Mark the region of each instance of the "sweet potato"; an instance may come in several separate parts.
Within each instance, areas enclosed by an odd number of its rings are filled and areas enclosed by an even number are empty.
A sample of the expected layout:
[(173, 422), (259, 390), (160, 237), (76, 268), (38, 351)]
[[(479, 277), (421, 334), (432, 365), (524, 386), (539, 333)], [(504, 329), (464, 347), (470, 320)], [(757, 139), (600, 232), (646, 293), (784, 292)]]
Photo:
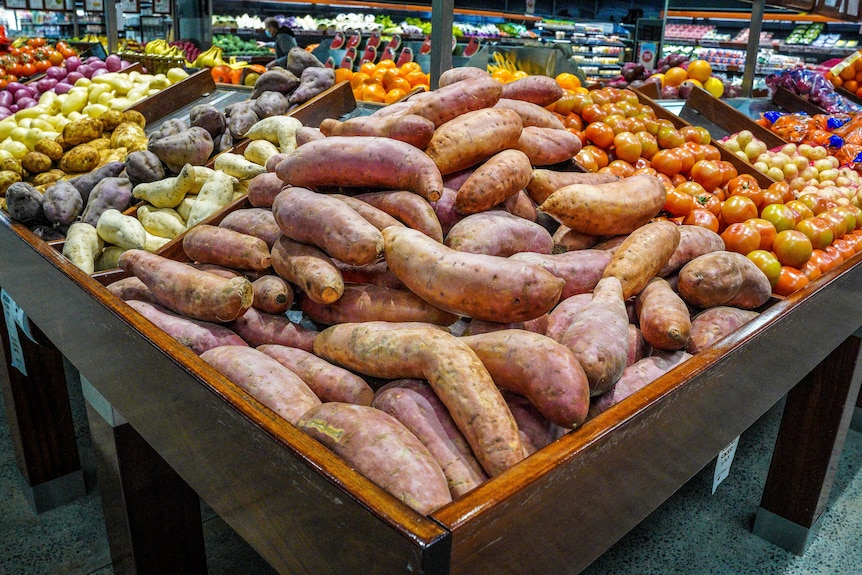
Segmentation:
[(429, 202), (415, 194), (403, 191), (383, 191), (358, 194), (355, 198), (363, 201), (387, 213), (410, 228), (418, 230), (438, 241), (443, 242), (443, 232), (441, 224), (433, 208)]
[(238, 183), (237, 179), (220, 171), (214, 171), (205, 181), (191, 206), (187, 220), (187, 226), (191, 228), (224, 209), (233, 200), (234, 192), (234, 186)]
[(525, 219), (532, 222), (537, 222), (538, 216), (537, 205), (530, 199), (525, 190), (522, 189), (505, 199), (501, 207), (513, 215)]
[(416, 193), (429, 201), (436, 201), (442, 192), (442, 177), (434, 161), (420, 150), (406, 143), (389, 138), (356, 136), (334, 136), (308, 143), (295, 150), (276, 166), (276, 172), (283, 181), (295, 186), (318, 188), (322, 186), (368, 187), (408, 190)]
[(385, 137), (405, 142), (421, 149), (425, 149), (433, 135), (435, 127), (433, 122), (424, 117), (413, 114), (408, 114), (401, 116), (358, 116), (342, 121), (330, 118), (324, 119), (320, 125), (320, 132), (326, 136), (362, 136)]
[(646, 223), (659, 212), (664, 205), (666, 198), (666, 192), (664, 186), (658, 178), (650, 175), (635, 175), (618, 181), (595, 185), (585, 184), (572, 184), (559, 189), (550, 195), (540, 206), (540, 210), (546, 212), (563, 224), (576, 231), (593, 235), (604, 236), (626, 234)]
[(459, 81), (475, 78), (489, 78), (489, 73), (481, 68), (469, 66), (457, 66), (459, 67), (450, 68), (442, 72), (438, 80), (438, 87), (442, 88)]
[(458, 318), (453, 314), (438, 309), (427, 303), (409, 290), (391, 288), (370, 284), (347, 284), (341, 297), (336, 301), (324, 304), (315, 302), (309, 298), (302, 298), (301, 308), (307, 317), (318, 324), (329, 325), (341, 323), (373, 321), (410, 322), (422, 322), (445, 326), (454, 323)]
[(487, 476), (472, 452), (462, 433), (458, 429), (447, 409), (427, 383), (413, 379), (400, 379), (386, 384), (374, 396), (372, 406), (393, 416), (404, 424), (425, 446), (441, 467), (449, 485), (450, 492), (456, 497), (468, 492), (480, 484), (487, 480)]
[(248, 192), (248, 201), (253, 207), (262, 208), (271, 208), (275, 198), (282, 190), (286, 185), (274, 172), (268, 172), (256, 176), (249, 181)]
[(194, 261), (205, 263), (211, 263), (237, 269), (260, 270), (265, 270), (271, 266), (271, 257), (269, 248), (265, 242), (259, 238), (226, 228), (211, 225), (201, 224), (187, 231), (183, 237), (182, 246), (186, 255)]
[(561, 253), (586, 249), (594, 247), (601, 241), (601, 237), (574, 231), (563, 225), (559, 225), (552, 237), (555, 245), (555, 253)]
[(695, 307), (702, 308), (721, 306), (738, 307), (744, 309), (752, 309), (760, 307), (768, 301), (772, 292), (771, 286), (767, 277), (751, 260), (739, 253), (724, 251), (715, 251), (697, 257), (686, 264), (679, 272), (678, 291), (684, 300)]
[(266, 344), (256, 348), (271, 357), (300, 377), (323, 402), (328, 402), (332, 401), (362, 405), (371, 405), (374, 394), (373, 390), (365, 380), (349, 371), (328, 362), (305, 350), (276, 344)]
[(335, 85), (335, 74), (333, 69), (322, 67), (308, 67), (301, 71), (299, 86), (287, 97), (290, 104), (297, 104), (305, 102)]
[[(252, 93), (248, 99), (252, 101), (267, 91), (275, 91), (284, 94), (289, 94), (299, 85), (300, 81), (299, 77), (285, 69), (275, 68), (264, 73), (256, 80)], [(235, 111), (231, 110), (230, 115), (232, 117)]]
[(510, 82), (503, 85), (502, 98), (527, 101), (540, 106), (547, 106), (555, 102), (566, 93), (554, 79), (545, 75), (539, 74), (537, 75), (530, 75)]
[(268, 172), (265, 167), (266, 163), (270, 157), (280, 154), (278, 147), (274, 144), (266, 140), (254, 140), (248, 143), (243, 153), (243, 157), (247, 160), (262, 167), (264, 172)]
[(502, 394), (518, 426), (523, 441), (530, 446), (528, 450), (531, 454), (548, 445), (560, 436), (569, 430), (556, 425), (543, 416), (527, 398), (503, 389)]
[(153, 323), (160, 329), (183, 345), (190, 348), (193, 352), (199, 355), (210, 349), (224, 345), (247, 346), (244, 340), (238, 335), (223, 325), (215, 323), (191, 319), (172, 312), (157, 304), (139, 300), (129, 299), (127, 304)]
[(584, 369), (589, 383), (591, 396), (600, 395), (612, 387), (621, 376), (626, 366), (628, 353), (628, 318), (622, 293), (622, 286), (616, 277), (604, 277), (597, 285), (593, 292), (591, 301), (579, 310), (561, 339), (561, 343), (570, 349)]
[(147, 233), (140, 221), (133, 216), (126, 215), (114, 208), (104, 210), (100, 216), (96, 225), (98, 235), (107, 243), (126, 249), (143, 249), (147, 241)]
[(231, 139), (235, 141), (245, 137), (247, 133), (259, 120), (259, 118), (254, 110), (253, 104), (247, 104), (232, 111), (228, 118), (228, 130), (225, 134), (229, 134)]
[(340, 272), (328, 255), (316, 247), (296, 242), (283, 235), (273, 246), (271, 250), (272, 264), (273, 268), (279, 276), (297, 286), (311, 299), (319, 303), (330, 303), (341, 297), (344, 289), (344, 282)]
[(679, 225), (680, 242), (668, 261), (656, 275), (665, 277), (671, 274), (696, 257), (711, 252), (725, 250), (725, 244), (720, 235), (705, 227), (692, 225)]
[(81, 216), (81, 221), (96, 225), (102, 213), (109, 209), (115, 209), (122, 212), (130, 207), (132, 198), (132, 186), (128, 179), (120, 177), (114, 178), (104, 178), (92, 189)]
[(200, 354), (201, 358), (261, 403), (291, 423), (296, 424), (305, 412), (321, 404), (320, 400), (297, 375), (266, 354), (253, 348), (240, 346), (225, 345), (217, 347)]
[(438, 127), (458, 116), (477, 110), (494, 106), (499, 99), (503, 90), (502, 85), (490, 76), (465, 79), (429, 92), (422, 92), (415, 94), (405, 101), (403, 106), (387, 106), (373, 114), (381, 116), (393, 114), (415, 114), (429, 119)]
[(514, 260), (481, 254), (471, 254), (453, 250), (410, 228), (389, 227), (382, 231), (385, 241), (385, 257), (391, 271), (412, 291), (436, 307), (459, 315), (499, 322), (523, 321), (535, 318), (550, 310), (558, 301), (564, 282), (539, 267)]
[(294, 300), (294, 295), (293, 290), (290, 285), (285, 280), (278, 276), (269, 274), (256, 279), (252, 283), (254, 296), (252, 306), (262, 311), (273, 314), (283, 314), (290, 308)]
[(603, 277), (615, 277), (622, 283), (624, 299), (637, 295), (667, 262), (679, 243), (680, 236), (678, 226), (668, 220), (659, 220), (642, 226), (631, 232), (614, 253), (603, 273)]
[(273, 205), (273, 214), (284, 235), (296, 241), (315, 245), (332, 257), (345, 262), (357, 265), (362, 265), (376, 261), (383, 251), (383, 240), (381, 232), (341, 200), (303, 188), (295, 187), (288, 187), (275, 198)]
[(85, 273), (92, 274), (95, 270), (95, 261), (103, 246), (103, 242), (96, 232), (95, 226), (82, 222), (75, 222), (68, 228), (62, 250), (62, 255)]
[(186, 163), (195, 166), (200, 166), (205, 164), (214, 150), (214, 144), (208, 131), (200, 127), (193, 127), (180, 133), (163, 137), (149, 143), (148, 150), (155, 154), (173, 173), (178, 173)]
[(627, 367), (619, 381), (608, 391), (594, 399), (590, 407), (588, 419), (591, 419), (648, 385), (684, 361), (693, 356), (683, 351), (678, 351), (662, 356), (652, 356), (646, 357)]
[(196, 179), (196, 169), (190, 164), (185, 164), (176, 177), (169, 177), (149, 182), (143, 182), (134, 186), (132, 193), (134, 198), (143, 200), (158, 208), (175, 208), (192, 189)]
[(221, 135), (227, 129), (226, 120), (224, 113), (211, 104), (200, 104), (193, 107), (189, 113), (189, 121), (190, 127), (201, 127), (208, 131), (211, 137), (215, 138)]
[(270, 249), (282, 234), (271, 211), (263, 208), (246, 208), (232, 211), (219, 222), (219, 227), (225, 228), (259, 238), (265, 242)]
[(501, 98), (493, 107), (511, 109), (520, 115), (524, 127), (532, 126), (552, 129), (565, 130), (565, 126), (556, 114), (550, 111), (546, 108), (527, 101), (505, 98)]
[(604, 271), (612, 257), (610, 253), (600, 250), (585, 249), (577, 251), (555, 254), (543, 254), (531, 252), (514, 253), (510, 258), (540, 266), (559, 278), (565, 281), (561, 296), (562, 300), (578, 294), (591, 292), (602, 276)]
[[(331, 194), (328, 196), (337, 198), (345, 203), (376, 228), (380, 230), (391, 225), (402, 226), (402, 223), (384, 211), (374, 206), (369, 203), (357, 198), (340, 194)], [(422, 200), (413, 194), (410, 194), (415, 197)]]
[(630, 323), (628, 327), (629, 336), (628, 341), (628, 356), (626, 365), (627, 367), (649, 355), (652, 348), (646, 342), (640, 329), (635, 325)]
[(354, 371), (376, 377), (391, 378), (417, 378), (427, 380), (448, 410), (485, 471), (493, 477), (523, 459), (524, 452), (514, 419), (488, 372), (474, 352), (466, 344), (444, 330), (424, 324), (413, 323), (367, 322), (332, 326), (319, 334), (313, 350), (318, 355)]
[(251, 306), (253, 299), (253, 289), (250, 281), (242, 277), (227, 279), (196, 269), (183, 263), (141, 250), (127, 250), (120, 258), (118, 263), (121, 268), (132, 273), (146, 284), (161, 305), (190, 318), (221, 323), (233, 320), (245, 313)]
[(733, 332), (759, 315), (757, 312), (728, 306), (717, 306), (702, 311), (692, 318), (690, 337), (685, 350), (693, 355), (702, 351), (725, 336)]
[(149, 289), (141, 280), (134, 276), (129, 276), (112, 282), (106, 286), (107, 290), (121, 299), (125, 301), (132, 300), (137, 300), (157, 304), (158, 302)]
[(656, 349), (667, 351), (673, 351), (685, 348), (689, 339), (691, 328), (691, 316), (685, 303), (666, 281), (657, 277), (652, 279), (638, 296), (636, 300), (636, 307), (638, 318), (638, 324), (646, 342)]
[(110, 162), (87, 174), (85, 174), (69, 180), (76, 188), (80, 192), (85, 206), (87, 203), (90, 195), (94, 187), (104, 179), (118, 177), (125, 167), (124, 162)]
[(523, 128), (520, 117), (516, 112), (507, 109), (485, 108), (463, 114), (438, 127), (426, 149), (426, 154), (433, 160), (442, 175), (450, 174), (477, 164), (504, 150), (515, 147)]
[(456, 211), (454, 207), (457, 192), (447, 187), (445, 187), (441, 195), (440, 199), (432, 204), (436, 216), (440, 224), (443, 235), (439, 241), (443, 242), (442, 237), (446, 235), (451, 229), (463, 216)]
[(55, 183), (46, 190), (43, 196), (42, 206), (46, 219), (53, 224), (62, 225), (69, 225), (73, 223), (80, 214), (83, 208), (83, 201), (81, 195), (75, 187), (69, 181), (60, 181)]
[(566, 130), (533, 126), (525, 126), (513, 148), (524, 152), (533, 166), (547, 166), (570, 160), (581, 150), (582, 142), (578, 136)]
[(444, 244), (448, 247), (462, 252), (507, 257), (520, 252), (536, 252), (542, 254), (550, 254), (553, 249), (553, 241), (549, 232), (540, 225), (500, 210), (495, 210), (469, 215), (455, 224), (447, 235)]
[(345, 283), (372, 284), (387, 287), (393, 289), (407, 289), (405, 285), (390, 271), (385, 261), (376, 262), (362, 266), (356, 266), (335, 260), (333, 263), (340, 273)]
[(311, 351), (318, 332), (294, 323), (283, 314), (270, 314), (252, 307), (246, 313), (229, 324), (230, 328), (243, 338), (248, 344), (254, 347), (267, 344), (276, 344)]
[(282, 115), (288, 111), (290, 104), (287, 98), (283, 93), (274, 91), (266, 91), (261, 94), (254, 100), (253, 107), (257, 116), (261, 119), (273, 116)]
[[(326, 137), (319, 128), (314, 128), (307, 126), (302, 126), (296, 130), (295, 135), (297, 148), (311, 141), (322, 139)], [(271, 172), (275, 170), (275, 165), (284, 158), (280, 158), (272, 159), (271, 157), (266, 166), (267, 170)], [(272, 165), (269, 164), (271, 160)]]
[(360, 473), (420, 514), (427, 514), (452, 501), (446, 478), (440, 466), (417, 437), (394, 417), (380, 410), (367, 406), (330, 402), (311, 409), (300, 418), (296, 425), (342, 458)]
[(554, 307), (548, 315), (548, 325), (544, 334), (561, 343), (562, 337), (578, 313), (592, 298), (592, 292), (587, 293), (577, 294), (561, 300), (559, 304)]
[(229, 152), (225, 152), (217, 155), (213, 165), (214, 169), (221, 171), (240, 180), (249, 180), (259, 175), (267, 173), (264, 166), (247, 159), (242, 155)]
[(496, 154), (476, 168), (458, 190), (455, 201), (455, 209), (460, 213), (466, 215), (485, 211), (499, 204), (525, 187), (530, 179), (532, 168), (530, 161), (526, 154), (517, 150), (506, 149)]
[[(576, 358), (567, 347), (546, 336), (515, 329), (468, 336), (461, 338), (478, 356), (488, 370), (497, 386), (526, 397), (544, 417), (556, 424), (568, 428), (578, 427), (585, 420), (589, 406), (590, 392), (586, 374)], [(535, 361), (538, 356), (542, 358), (540, 362)]]

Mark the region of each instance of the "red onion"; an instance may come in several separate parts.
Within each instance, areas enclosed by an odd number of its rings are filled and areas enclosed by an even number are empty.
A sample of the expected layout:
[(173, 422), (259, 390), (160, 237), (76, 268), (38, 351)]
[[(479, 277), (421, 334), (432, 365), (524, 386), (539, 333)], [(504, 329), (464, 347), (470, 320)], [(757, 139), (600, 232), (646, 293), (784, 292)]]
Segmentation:
[(112, 72), (116, 72), (121, 69), (122, 61), (120, 57), (115, 54), (110, 54), (106, 59), (104, 63), (108, 71)]
[(97, 69), (93, 69), (90, 75), (91, 79), (101, 75), (104, 74), (108, 73), (108, 69), (106, 68), (95, 68)]
[(6, 90), (14, 95), (15, 91), (16, 92), (25, 86), (21, 83), (16, 81), (14, 82), (9, 82), (7, 85)]
[(5, 90), (0, 92), (0, 106), (8, 108), (14, 101), (13, 94)]
[(131, 65), (131, 63), (127, 61), (123, 60), (121, 61), (120, 70), (124, 70), (130, 67)]
[(72, 87), (78, 80), (84, 77), (84, 75), (78, 71), (74, 71), (67, 74), (65, 81), (69, 83)]
[(59, 95), (68, 93), (72, 86), (72, 85), (64, 81), (57, 84), (53, 89), (55, 93)]
[(45, 73), (47, 78), (52, 78), (57, 80), (61, 80), (65, 78), (67, 74), (67, 70), (65, 68), (58, 66), (52, 66)]
[(19, 109), (25, 109), (33, 107), (38, 104), (37, 100), (30, 97), (20, 99), (17, 103)]
[(56, 78), (45, 77), (36, 82), (36, 86), (37, 90), (41, 93), (49, 91), (57, 85), (58, 81)]
[(13, 113), (10, 109), (6, 107), (0, 106), (0, 120), (4, 119), (8, 117)]
[(81, 64), (76, 71), (84, 77), (89, 79), (92, 74), (93, 68), (87, 64)]
[(70, 56), (72, 57), (67, 58), (64, 63), (65, 67), (68, 72), (75, 72), (82, 63), (79, 57), (75, 56)]

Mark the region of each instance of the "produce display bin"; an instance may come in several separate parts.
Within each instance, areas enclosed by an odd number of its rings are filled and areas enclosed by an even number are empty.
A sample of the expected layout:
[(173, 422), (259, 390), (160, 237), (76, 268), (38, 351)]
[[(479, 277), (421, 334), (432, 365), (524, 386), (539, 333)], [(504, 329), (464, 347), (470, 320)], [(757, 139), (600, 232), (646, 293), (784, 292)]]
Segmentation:
[(144, 115), (148, 125), (159, 120), (169, 113), (213, 92), (215, 88), (215, 83), (209, 70), (201, 70), (153, 95), (146, 98), (128, 108), (139, 112)]
[(814, 104), (808, 100), (780, 86), (775, 89), (771, 99), (773, 103), (788, 112), (804, 112), (810, 115), (823, 114), (828, 114), (825, 110)]

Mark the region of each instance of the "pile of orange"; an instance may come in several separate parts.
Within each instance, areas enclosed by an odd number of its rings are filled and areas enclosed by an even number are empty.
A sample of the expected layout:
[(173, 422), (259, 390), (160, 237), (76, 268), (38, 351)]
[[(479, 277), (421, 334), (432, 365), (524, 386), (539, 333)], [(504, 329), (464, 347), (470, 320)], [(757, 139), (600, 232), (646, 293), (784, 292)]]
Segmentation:
[(855, 94), (859, 97), (862, 97), (862, 58), (857, 58), (851, 63), (847, 65), (835, 76), (831, 71), (826, 73), (826, 77), (836, 88), (841, 87)]
[(362, 64), (356, 72), (346, 68), (339, 68), (335, 70), (336, 82), (348, 81), (351, 85), (356, 100), (388, 104), (398, 101), (417, 87), (428, 90), (430, 82), (430, 76), (422, 71), (420, 65), (415, 62), (408, 62), (399, 67), (390, 58), (376, 63), (369, 62)]

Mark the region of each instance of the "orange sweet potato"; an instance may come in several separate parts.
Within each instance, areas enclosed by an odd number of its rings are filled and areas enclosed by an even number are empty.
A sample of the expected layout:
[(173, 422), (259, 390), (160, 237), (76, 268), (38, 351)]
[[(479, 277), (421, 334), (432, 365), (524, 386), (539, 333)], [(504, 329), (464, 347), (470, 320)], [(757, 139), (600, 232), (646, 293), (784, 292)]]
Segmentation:
[(589, 249), (575, 251), (556, 254), (542, 254), (530, 252), (514, 253), (511, 258), (537, 265), (565, 281), (561, 296), (563, 300), (577, 294), (591, 292), (601, 278), (604, 271), (611, 259), (612, 255), (606, 251)]
[(546, 446), (570, 430), (554, 424), (542, 415), (527, 398), (503, 389), (502, 394), (516, 421), (524, 444), (529, 446), (527, 451), (531, 454)]
[(251, 282), (243, 277), (227, 279), (162, 256), (144, 251), (132, 249), (122, 253), (118, 262), (119, 267), (135, 275), (149, 288), (158, 303), (171, 310), (193, 319), (215, 322), (229, 322), (241, 316), (249, 310), (253, 301), (253, 290)]
[(659, 220), (642, 226), (631, 232), (613, 253), (612, 257), (604, 271), (603, 277), (615, 277), (622, 283), (624, 298), (627, 299), (638, 294), (666, 263), (678, 245), (680, 236), (678, 226), (668, 220)]
[(490, 78), (489, 72), (481, 68), (469, 66), (457, 66), (459, 67), (450, 68), (442, 72), (438, 81), (438, 87), (442, 88), (459, 81), (475, 78)]
[(273, 202), (273, 213), (280, 229), (289, 238), (295, 241), (316, 246), (333, 258), (356, 265), (363, 265), (377, 260), (382, 253), (383, 240), (379, 230), (341, 200), (303, 188), (287, 187)]
[[(371, 224), (379, 230), (381, 230), (391, 225), (404, 225), (386, 212), (374, 206), (369, 203), (357, 198), (340, 194), (330, 194), (330, 197), (334, 197), (342, 201), (349, 206)], [(411, 195), (424, 202), (425, 201), (414, 194), (407, 192), (407, 194)]]
[(326, 186), (363, 187), (408, 190), (418, 194), (429, 201), (436, 201), (442, 192), (443, 186), (441, 173), (432, 159), (420, 150), (404, 142), (388, 138), (360, 136), (334, 136), (310, 142), (296, 149), (276, 166), (276, 173), (279, 178), (293, 186), (306, 187), (314, 189)]
[(429, 119), (438, 127), (456, 117), (469, 112), (494, 106), (501, 96), (503, 89), (502, 85), (488, 75), (484, 76), (479, 75), (473, 78), (466, 78), (454, 83), (429, 92), (420, 92), (410, 97), (403, 105), (399, 104), (385, 107), (372, 115), (407, 114), (415, 114)]
[(651, 348), (646, 342), (640, 329), (635, 325), (630, 323), (628, 327), (629, 335), (629, 342), (628, 340), (629, 349), (627, 361), (627, 366), (629, 366), (650, 354)]
[(540, 168), (536, 168), (532, 171), (530, 180), (526, 187), (527, 191), (536, 203), (541, 204), (555, 191), (572, 184), (584, 184), (595, 185), (613, 182), (621, 179), (616, 175), (611, 173), (563, 172)]
[(503, 85), (501, 97), (503, 98), (527, 101), (540, 106), (547, 106), (555, 102), (566, 93), (553, 78), (540, 74), (523, 77)]
[(369, 406), (330, 402), (313, 407), (300, 417), (296, 425), (342, 458), (360, 473), (420, 514), (427, 514), (450, 502), (452, 498), (446, 478), (440, 466), (417, 437), (395, 418), (387, 413)]
[(253, 348), (227, 345), (214, 348), (202, 353), (200, 357), (234, 383), (243, 389), (260, 402), (288, 421), (295, 424), (305, 412), (322, 402), (298, 376), (272, 358)]
[(571, 159), (581, 150), (582, 142), (578, 136), (566, 130), (561, 130), (554, 128), (531, 126), (525, 126), (522, 131), (514, 148), (525, 153), (533, 166), (547, 166), (563, 162)]
[(397, 116), (357, 116), (344, 121), (330, 118), (324, 119), (320, 125), (320, 131), (326, 136), (365, 136), (384, 137), (402, 141), (423, 150), (428, 144), (435, 130), (435, 124), (426, 118), (413, 114), (406, 114)]
[(237, 334), (221, 324), (191, 319), (172, 312), (157, 304), (138, 300), (128, 300), (128, 304), (160, 329), (199, 355), (209, 349), (224, 345), (246, 346), (246, 342)]
[(130, 276), (113, 282), (106, 286), (108, 291), (125, 301), (132, 300), (138, 300), (153, 303), (158, 303), (155, 297), (146, 285), (141, 280), (134, 276)]
[(252, 282), (254, 293), (254, 297), (252, 306), (262, 311), (273, 314), (281, 314), (286, 312), (291, 306), (294, 300), (294, 295), (293, 290), (289, 283), (279, 276), (268, 274), (257, 279)]
[(403, 378), (415, 378), (427, 380), (446, 407), (485, 471), (493, 477), (523, 459), (525, 454), (514, 419), (487, 370), (473, 351), (463, 342), (443, 329), (419, 323), (368, 322), (333, 326), (321, 332), (316, 341), (314, 351), (317, 355), (354, 371), (372, 376), (392, 379)]
[(442, 242), (444, 237), (440, 220), (429, 202), (415, 194), (403, 191), (382, 191), (359, 194), (355, 197), (387, 213), (408, 227), (421, 231), (433, 239)]
[(658, 213), (664, 205), (666, 197), (666, 191), (661, 181), (656, 177), (648, 175), (635, 175), (618, 181), (595, 185), (585, 184), (572, 184), (559, 189), (550, 195), (540, 206), (540, 210), (547, 213), (572, 230), (593, 235), (604, 236), (627, 234), (646, 223)]
[(473, 214), (487, 210), (499, 204), (525, 187), (529, 181), (532, 170), (530, 159), (526, 154), (517, 150), (510, 149), (499, 152), (477, 167), (457, 191), (455, 202), (455, 209), (462, 214)]
[(722, 251), (726, 248), (724, 242), (720, 235), (705, 227), (692, 225), (679, 225), (680, 242), (668, 261), (657, 274), (662, 277), (668, 276), (696, 257), (714, 251)]
[(222, 227), (204, 224), (199, 224), (185, 232), (182, 242), (183, 250), (188, 257), (197, 262), (214, 264), (235, 269), (266, 270), (271, 266), (271, 259), (270, 250), (265, 241), (257, 237)]
[(252, 308), (244, 316), (236, 319), (228, 326), (250, 345), (254, 347), (269, 344), (274, 344), (297, 348), (310, 352), (313, 348), (313, 343), (319, 332), (294, 323), (283, 314), (271, 314)]
[(528, 195), (525, 190), (520, 190), (513, 195), (509, 197), (503, 202), (502, 207), (511, 214), (529, 221), (536, 222), (538, 218), (537, 206)]
[(759, 315), (757, 312), (728, 306), (718, 306), (704, 310), (693, 317), (690, 336), (686, 351), (692, 354), (697, 354), (725, 336), (733, 332)]
[(566, 128), (557, 115), (550, 111), (546, 108), (526, 101), (506, 98), (501, 98), (493, 107), (511, 109), (517, 112), (521, 116), (524, 127), (533, 126), (563, 130)]
[(539, 224), (510, 214), (500, 209), (468, 215), (454, 225), (447, 235), (444, 244), (452, 249), (464, 252), (507, 257), (520, 252), (536, 252), (542, 254), (550, 254), (553, 249), (553, 241), (549, 232)]
[(523, 321), (535, 318), (550, 310), (558, 301), (564, 282), (539, 267), (514, 260), (481, 254), (471, 254), (453, 250), (410, 228), (389, 227), (382, 231), (385, 241), (385, 257), (391, 271), (412, 291), (436, 307), (459, 315), (499, 322)]
[[(588, 411), (590, 392), (586, 374), (576, 358), (567, 347), (546, 336), (518, 329), (512, 329), (467, 336), (461, 338), (478, 356), (488, 370), (497, 386), (526, 397), (545, 418), (562, 427), (573, 428), (584, 422)], [(543, 358), (537, 363), (537, 357)]]
[(219, 227), (225, 228), (262, 239), (270, 249), (282, 234), (270, 209), (251, 207), (253, 208), (239, 209), (235, 210), (226, 215), (219, 223)]
[(281, 179), (273, 172), (268, 172), (254, 176), (249, 182), (247, 197), (251, 206), (259, 208), (271, 208), (274, 199), (281, 191), (285, 186), (285, 182)]
[(581, 294), (577, 294), (561, 300), (551, 311), (548, 315), (548, 324), (545, 334), (556, 341), (561, 342), (563, 336), (573, 321), (577, 314), (592, 298), (592, 292), (586, 292)]
[(455, 497), (461, 496), (487, 480), (487, 475), (473, 454), (467, 441), (459, 430), (446, 407), (427, 383), (414, 379), (400, 379), (388, 383), (375, 393), (372, 406), (390, 414), (400, 421), (417, 436), (440, 465), (447, 480), (450, 491)]
[(591, 248), (595, 246), (601, 241), (601, 237), (574, 231), (563, 225), (559, 225), (552, 237), (555, 244), (555, 253), (574, 251)]
[(443, 237), (450, 231), (452, 226), (464, 217), (455, 210), (454, 205), (457, 194), (455, 190), (445, 187), (440, 199), (432, 204), (434, 210), (440, 224), (443, 235), (440, 240), (442, 244)]
[(342, 323), (371, 321), (414, 322), (423, 322), (445, 326), (450, 325), (458, 319), (456, 315), (441, 310), (424, 301), (412, 292), (405, 289), (396, 289), (370, 284), (347, 284), (341, 297), (332, 303), (319, 303), (307, 298), (302, 298), (301, 307), (306, 316), (316, 323), (327, 325)]
[(330, 363), (305, 350), (276, 344), (259, 345), (257, 349), (271, 357), (300, 377), (323, 402), (333, 401), (363, 405), (370, 405), (374, 395), (373, 389), (360, 377), (344, 369)]
[(344, 263), (334, 259), (332, 262), (341, 274), (345, 283), (372, 284), (386, 287), (394, 289), (407, 289), (405, 285), (390, 271), (385, 261), (377, 262), (363, 266), (356, 266)]
[(677, 293), (673, 291), (668, 282), (658, 277), (652, 279), (638, 296), (636, 300), (636, 307), (639, 326), (645, 341), (657, 350), (672, 351), (685, 348), (688, 342), (691, 330), (691, 317), (687, 306)]
[(515, 147), (523, 127), (520, 116), (510, 109), (484, 108), (460, 115), (438, 127), (426, 149), (426, 154), (435, 164), (443, 175), (454, 173), (477, 164), (504, 150)]
[(342, 295), (344, 288), (344, 282), (340, 272), (331, 259), (318, 248), (297, 242), (283, 236), (272, 247), (272, 267), (280, 277), (297, 286), (312, 300), (322, 303), (329, 303), (338, 299)]
[(749, 259), (740, 253), (724, 251), (716, 251), (699, 256), (688, 263), (679, 271), (678, 292), (687, 303), (699, 308), (706, 308), (720, 306), (738, 307), (744, 309), (755, 309), (766, 303), (771, 295), (772, 289), (767, 276)]
[(593, 292), (591, 301), (579, 310), (561, 339), (561, 343), (570, 349), (586, 373), (592, 396), (599, 395), (611, 388), (622, 375), (627, 362), (628, 352), (628, 320), (620, 282), (614, 277), (604, 277), (597, 285)]

